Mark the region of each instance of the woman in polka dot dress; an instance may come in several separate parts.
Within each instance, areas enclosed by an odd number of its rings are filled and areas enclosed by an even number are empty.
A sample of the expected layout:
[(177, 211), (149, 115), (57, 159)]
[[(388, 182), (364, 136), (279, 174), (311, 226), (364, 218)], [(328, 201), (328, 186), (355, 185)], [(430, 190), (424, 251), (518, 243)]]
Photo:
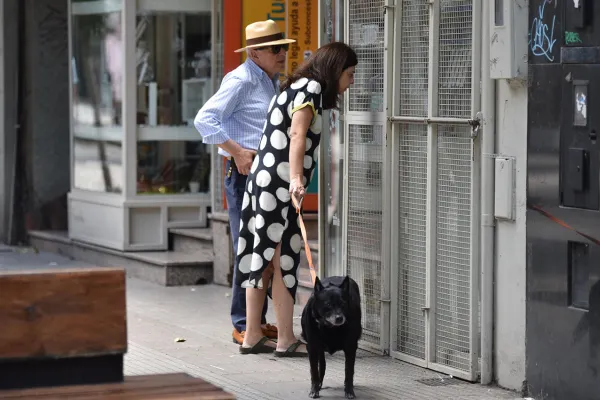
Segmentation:
[[(246, 288), (247, 310), (247, 328), (240, 352), (244, 354), (272, 351), (276, 347), (275, 356), (285, 357), (296, 356), (306, 356), (306, 348), (295, 338), (293, 330), (293, 308), (297, 285), (296, 273), (299, 264), (302, 241), (297, 212), (291, 201), (293, 195), (301, 205), (305, 190), (313, 176), (317, 160), (322, 124), (322, 110), (337, 108), (340, 95), (352, 84), (357, 60), (356, 53), (348, 46), (338, 41), (321, 47), (307, 60), (282, 84), (280, 93), (272, 99), (258, 150), (248, 177), (242, 207), (238, 248), (238, 271), (236, 284)], [(276, 344), (263, 336), (260, 324), (264, 293), (267, 288), (271, 289), (278, 324), (278, 339)]]

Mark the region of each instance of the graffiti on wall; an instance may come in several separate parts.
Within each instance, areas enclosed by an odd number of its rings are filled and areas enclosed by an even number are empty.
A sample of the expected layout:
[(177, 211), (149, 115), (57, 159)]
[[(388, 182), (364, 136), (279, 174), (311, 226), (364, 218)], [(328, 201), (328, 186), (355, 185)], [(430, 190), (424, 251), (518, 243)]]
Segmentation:
[(572, 32), (568, 31), (566, 32), (565, 33), (565, 44), (569, 45), (571, 44), (582, 43), (582, 41), (578, 32)]
[(529, 36), (529, 45), (533, 56), (546, 58), (550, 62), (554, 62), (554, 56), (553, 51), (557, 41), (555, 34), (556, 16), (558, 11), (557, 6), (558, 0), (542, 0), (532, 21)]

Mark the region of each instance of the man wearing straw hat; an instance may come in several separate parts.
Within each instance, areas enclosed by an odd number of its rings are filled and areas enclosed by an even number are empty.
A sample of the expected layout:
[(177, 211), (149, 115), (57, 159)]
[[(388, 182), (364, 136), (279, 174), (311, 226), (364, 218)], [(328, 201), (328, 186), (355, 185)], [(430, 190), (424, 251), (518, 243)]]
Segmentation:
[[(285, 39), (274, 21), (269, 20), (252, 23), (246, 27), (246, 46), (234, 52), (247, 51), (247, 59), (243, 64), (225, 76), (217, 93), (209, 99), (196, 116), (194, 123), (205, 143), (218, 145), (220, 154), (227, 158), (225, 184), (226, 195), (234, 254), (237, 254), (241, 208), (248, 173), (258, 146), (266, 120), (269, 105), (274, 96), (279, 93), (279, 74), (284, 70), (288, 46), (296, 40)], [(233, 326), (233, 341), (241, 345), (246, 331), (246, 298), (245, 289), (233, 284), (231, 315)], [(270, 338), (277, 339), (277, 327), (266, 323), (267, 302), (265, 298), (262, 319), (263, 333)], [(237, 268), (234, 264), (234, 283)]]

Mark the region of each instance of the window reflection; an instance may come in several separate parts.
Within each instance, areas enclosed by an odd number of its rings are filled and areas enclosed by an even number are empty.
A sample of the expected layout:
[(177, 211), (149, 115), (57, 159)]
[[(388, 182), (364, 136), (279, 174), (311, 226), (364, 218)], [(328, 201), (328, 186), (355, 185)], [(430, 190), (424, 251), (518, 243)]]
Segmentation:
[(137, 43), (138, 119), (139, 124), (151, 126), (162, 125), (173, 126), (188, 125), (193, 126), (193, 119), (199, 109), (211, 95), (211, 14), (153, 13), (138, 16), (136, 31)]
[(137, 64), (136, 69), (137, 86), (138, 158), (137, 193), (144, 194), (208, 193), (210, 188), (210, 153), (193, 126), (193, 119), (198, 111), (212, 94), (211, 75), (211, 13), (157, 13), (140, 13), (137, 18), (136, 35), (137, 44), (136, 49)]
[(122, 192), (123, 184), (122, 140), (123, 132), (121, 125), (121, 104), (123, 96), (123, 55), (121, 2), (117, 0), (74, 1), (71, 2), (72, 17), (71, 43), (72, 47), (72, 106), (74, 173), (74, 186), (80, 189), (111, 192)]
[(202, 142), (184, 141), (140, 141), (138, 145), (138, 177), (137, 190), (139, 194), (166, 194), (189, 193), (208, 193), (210, 188), (210, 155)]
[[(339, 268), (343, 265), (342, 260), (342, 229), (343, 201), (343, 171), (344, 163), (342, 151), (344, 145), (343, 140), (344, 134), (343, 130), (344, 126), (340, 119), (340, 112), (336, 110), (330, 110), (329, 135), (323, 136), (327, 150), (327, 156), (323, 161), (323, 167), (325, 171), (329, 171), (325, 175), (327, 199), (327, 209), (323, 210), (327, 223), (327, 228), (325, 255), (326, 265), (330, 268)], [(336, 271), (331, 273), (345, 275), (345, 271)]]

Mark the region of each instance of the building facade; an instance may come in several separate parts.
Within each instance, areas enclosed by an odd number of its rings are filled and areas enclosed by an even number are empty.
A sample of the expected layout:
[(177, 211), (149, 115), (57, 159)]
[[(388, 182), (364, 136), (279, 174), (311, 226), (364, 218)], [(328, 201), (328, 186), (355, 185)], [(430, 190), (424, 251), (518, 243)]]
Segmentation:
[[(320, 0), (315, 14), (302, 18), (318, 27), (318, 45), (341, 39), (356, 49), (359, 57), (355, 84), (344, 97), (343, 108), (326, 112), (318, 173), (319, 273), (325, 275), (350, 274), (362, 289), (364, 324), (363, 348), (470, 381), (500, 385), (540, 399), (593, 399), (598, 392), (595, 294), (598, 280), (597, 261), (598, 162), (595, 116), (588, 107), (595, 97), (598, 36), (594, 25), (599, 11), (590, 1), (380, 0)], [(229, 51), (244, 45), (241, 33), (248, 19), (284, 18), (287, 35), (295, 23), (282, 17), (299, 5), (290, 0), (251, 7), (243, 0), (118, 1), (3, 0), (2, 59), (0, 71), (0, 241), (13, 241), (34, 229), (68, 230), (72, 238), (119, 250), (167, 250), (167, 229), (205, 225), (208, 211), (223, 212), (222, 163), (211, 148), (202, 146), (188, 122), (190, 114), (218, 85), (221, 76), (241, 62)]]

